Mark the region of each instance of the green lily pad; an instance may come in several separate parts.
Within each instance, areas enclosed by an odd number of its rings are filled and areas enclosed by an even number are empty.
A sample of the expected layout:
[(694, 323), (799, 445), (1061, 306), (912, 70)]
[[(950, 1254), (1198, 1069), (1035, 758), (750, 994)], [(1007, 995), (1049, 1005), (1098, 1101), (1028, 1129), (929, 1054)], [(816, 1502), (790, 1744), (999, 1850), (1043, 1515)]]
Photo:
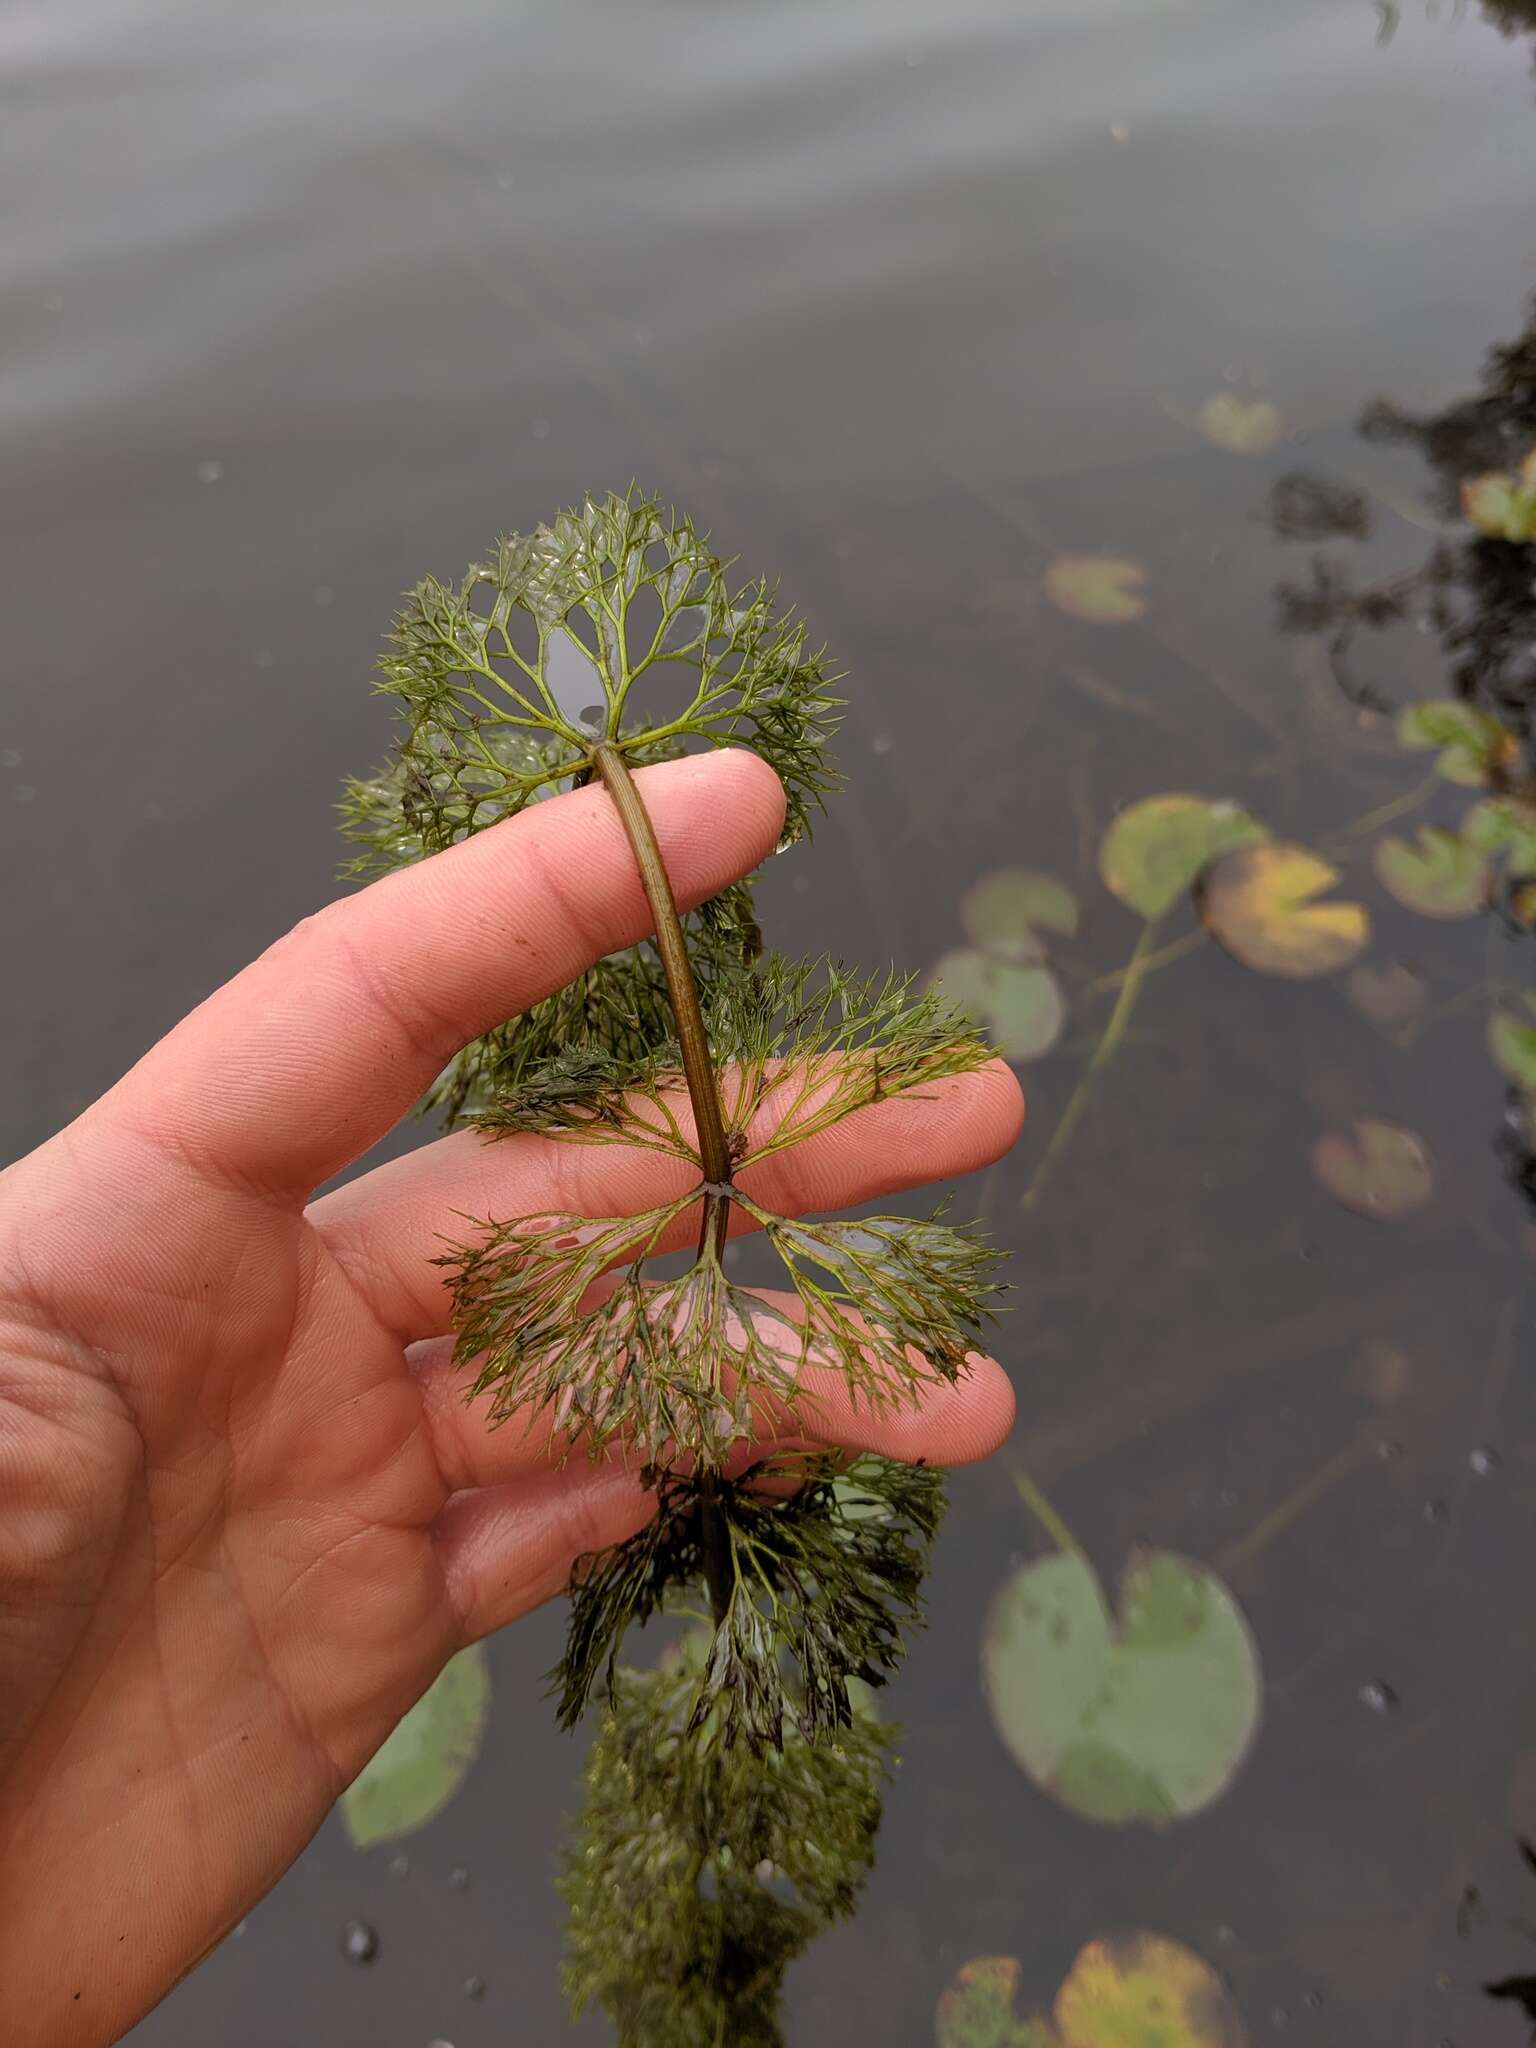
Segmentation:
[(1437, 751), (1436, 772), (1443, 778), (1461, 786), (1478, 787), (1488, 782), (1490, 770), (1511, 761), (1517, 748), (1513, 737), (1494, 715), (1456, 699), (1434, 699), (1408, 706), (1398, 717), (1396, 728), (1397, 741), (1407, 751)]
[(1484, 854), (1503, 857), (1509, 874), (1517, 878), (1536, 876), (1536, 807), (1515, 797), (1485, 798), (1469, 810), (1462, 821), (1460, 832), (1465, 843)]
[(1312, 1165), (1319, 1181), (1339, 1202), (1359, 1214), (1380, 1221), (1393, 1221), (1421, 1207), (1433, 1193), (1433, 1168), (1425, 1145), (1416, 1133), (1400, 1125), (1377, 1119), (1358, 1119), (1347, 1133), (1329, 1133), (1313, 1146)]
[(1518, 476), (1496, 471), (1463, 482), (1461, 492), (1462, 510), (1469, 523), (1486, 536), (1520, 544), (1536, 539), (1536, 451), (1527, 457)]
[(1310, 978), (1339, 971), (1357, 957), (1369, 938), (1369, 914), (1357, 903), (1316, 900), (1339, 881), (1338, 871), (1320, 856), (1299, 845), (1270, 841), (1237, 849), (1209, 867), (1200, 885), (1201, 920), (1230, 955), (1253, 970), (1287, 978)]
[(1148, 575), (1142, 563), (1122, 556), (1074, 555), (1057, 556), (1046, 570), (1044, 585), (1047, 597), (1059, 610), (1085, 622), (1102, 625), (1131, 623), (1144, 615), (1147, 607), (1144, 589)]
[(1042, 964), (1001, 959), (979, 949), (959, 949), (943, 957), (933, 973), (947, 996), (978, 1021), (1003, 1057), (1021, 1063), (1042, 1057), (1057, 1043), (1065, 1024), (1066, 1006), (1060, 985), (1052, 971)]
[(1071, 938), (1078, 928), (1079, 912), (1077, 899), (1069, 888), (1045, 874), (1011, 868), (984, 875), (970, 888), (961, 904), (962, 917), (969, 935), (980, 946), (1001, 958), (1033, 962), (1041, 957), (1043, 948), (1037, 932), (1041, 929)]
[(1527, 1091), (1536, 1091), (1536, 995), (1527, 992), (1514, 1001), (1503, 1004), (1492, 1015), (1488, 1029), (1489, 1050), (1497, 1067), (1512, 1084)]
[(1455, 833), (1438, 827), (1419, 827), (1414, 845), (1398, 837), (1386, 837), (1377, 843), (1373, 862), (1379, 881), (1397, 901), (1423, 915), (1443, 919), (1474, 915), (1486, 906), (1490, 870), (1487, 856)]
[(1053, 2032), (1045, 2020), (1017, 2015), (1014, 2007), (1023, 1970), (1018, 1959), (1010, 1956), (977, 1957), (960, 1966), (939, 2000), (935, 2020), (936, 2048), (1052, 2048)]
[(475, 1645), (452, 1658), (422, 1698), (410, 1709), (341, 1798), (342, 1816), (354, 1846), (365, 1849), (412, 1833), (436, 1816), (461, 1787), (480, 1751), (489, 1709), (490, 1681), (484, 1646)]
[(1025, 1564), (1006, 1581), (992, 1605), (983, 1640), (983, 1681), (995, 1724), (1009, 1752), (1036, 1784), (1085, 1819), (1111, 1824), (1164, 1824), (1200, 1811), (1228, 1786), (1248, 1750), (1260, 1717), (1261, 1679), (1258, 1651), (1244, 1617), (1224, 1584), (1206, 1568), (1161, 1551), (1133, 1553), (1122, 1580), (1118, 1621), (1088, 1560), (1073, 1550)]
[(1229, 391), (1210, 396), (1200, 408), (1199, 426), (1206, 439), (1231, 453), (1253, 455), (1269, 452), (1280, 442), (1284, 424), (1278, 408), (1269, 400), (1246, 401)]
[(1060, 2048), (1246, 2048), (1247, 2037), (1240, 2014), (1219, 1975), (1194, 1952), (1165, 1937), (1140, 1931), (1088, 1943), (1079, 1953), (1057, 1996), (1054, 2015)]
[(1233, 802), (1183, 794), (1153, 795), (1127, 807), (1112, 822), (1100, 847), (1100, 873), (1109, 891), (1149, 922), (1162, 917), (1215, 859), (1238, 848), (1267, 839), (1267, 830)]

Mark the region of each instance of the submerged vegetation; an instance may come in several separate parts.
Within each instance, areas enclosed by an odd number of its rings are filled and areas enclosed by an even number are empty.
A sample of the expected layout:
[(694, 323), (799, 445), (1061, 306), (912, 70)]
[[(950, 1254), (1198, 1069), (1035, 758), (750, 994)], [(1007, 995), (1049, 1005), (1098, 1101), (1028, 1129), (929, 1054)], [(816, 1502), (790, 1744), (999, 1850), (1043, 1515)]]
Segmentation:
[[(431, 1104), (486, 1133), (539, 1132), (569, 1144), (641, 1147), (683, 1162), (693, 1176), (684, 1194), (634, 1215), (488, 1218), (447, 1255), (460, 1358), (498, 1422), (543, 1433), (555, 1458), (623, 1451), (658, 1510), (642, 1534), (579, 1567), (555, 1693), (566, 1726), (597, 1699), (603, 1718), (588, 1766), (586, 1810), (564, 1882), (572, 1916), (567, 1978), (574, 2005), (603, 2004), (632, 2048), (775, 2043), (777, 1989), (786, 1964), (820, 1928), (851, 1910), (869, 1867), (893, 1738), (864, 1703), (899, 1665), (943, 1503), (942, 1481), (926, 1468), (804, 1452), (730, 1463), (756, 1426), (793, 1431), (830, 1375), (877, 1413), (962, 1373), (993, 1300), (992, 1255), (974, 1232), (931, 1219), (806, 1220), (772, 1212), (751, 1194), (752, 1168), (874, 1103), (979, 1067), (991, 1054), (959, 1011), (903, 980), (764, 954), (747, 884), (682, 917), (675, 905), (633, 768), (706, 746), (750, 746), (779, 773), (795, 838), (837, 783), (825, 751), (839, 714), (829, 665), (763, 581), (738, 585), (693, 526), (635, 492), (586, 502), (526, 536), (505, 539), (457, 585), (423, 581), (398, 615), (381, 679), (402, 712), (398, 748), (382, 773), (348, 786), (345, 809), (360, 874), (380, 873), (451, 845), (562, 788), (601, 782), (623, 822), (650, 905), (656, 938), (601, 962), (571, 988), (467, 1048), (435, 1087)], [(727, 1268), (732, 1225), (759, 1230), (783, 1269), (780, 1294), (740, 1286)], [(686, 1631), (657, 1668), (636, 1668), (634, 1632), (664, 1616)], [(684, 1271), (658, 1264), (686, 1238), (696, 1249)]]

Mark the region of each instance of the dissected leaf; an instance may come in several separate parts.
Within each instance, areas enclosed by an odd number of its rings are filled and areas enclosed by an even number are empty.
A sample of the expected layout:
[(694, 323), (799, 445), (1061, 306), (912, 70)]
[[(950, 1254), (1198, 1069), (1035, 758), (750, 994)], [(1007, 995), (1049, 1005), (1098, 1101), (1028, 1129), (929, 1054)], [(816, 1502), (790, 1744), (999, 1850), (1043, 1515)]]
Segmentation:
[(1201, 406), (1199, 420), (1201, 431), (1210, 442), (1233, 453), (1245, 455), (1263, 454), (1274, 448), (1282, 438), (1283, 424), (1279, 409), (1269, 400), (1245, 400), (1230, 392), (1211, 395)]
[(1210, 1570), (1162, 1551), (1133, 1553), (1122, 1582), (1117, 1620), (1088, 1561), (1077, 1552), (1065, 1551), (1022, 1566), (1006, 1581), (992, 1605), (983, 1640), (984, 1683), (995, 1724), (1010, 1753), (1036, 1784), (1084, 1818), (1106, 1823), (1161, 1825), (1196, 1812), (1215, 1799), (1233, 1778), (1252, 1740), (1260, 1714), (1261, 1684), (1258, 1652), (1246, 1622), (1227, 1588)]
[(479, 1754), (489, 1710), (490, 1678), (484, 1646), (477, 1644), (453, 1657), (421, 1699), (410, 1709), (341, 1797), (340, 1805), (349, 1837), (362, 1849), (413, 1833), (437, 1815), (460, 1788)]
[(1018, 1063), (1036, 1059), (1050, 1051), (1060, 1038), (1066, 1015), (1065, 1000), (1056, 976), (1044, 964), (1028, 964), (1002, 959), (975, 948), (954, 951), (939, 961), (934, 974), (944, 994), (978, 1021), (1001, 1056)]
[(961, 914), (969, 935), (980, 946), (999, 957), (1021, 961), (1036, 961), (1043, 951), (1037, 932), (1041, 929), (1068, 937), (1076, 933), (1079, 915), (1077, 899), (1070, 889), (1047, 875), (1025, 870), (1003, 870), (982, 876), (962, 899)]
[(1114, 818), (1100, 846), (1100, 873), (1109, 891), (1146, 920), (1160, 919), (1193, 884), (1211, 862), (1236, 848), (1267, 839), (1267, 830), (1233, 801), (1183, 794), (1167, 794), (1146, 798), (1127, 807)]
[(1048, 598), (1059, 610), (1086, 622), (1103, 625), (1130, 623), (1143, 616), (1147, 607), (1144, 592), (1148, 574), (1141, 563), (1126, 557), (1072, 554), (1055, 557), (1045, 573), (1045, 588)]
[(1322, 857), (1299, 845), (1270, 841), (1237, 849), (1207, 869), (1200, 887), (1201, 920), (1230, 954), (1249, 968), (1279, 976), (1304, 979), (1339, 971), (1360, 954), (1370, 934), (1366, 909), (1355, 903), (1315, 900), (1339, 881), (1338, 871)]
[(1412, 1023), (1423, 1010), (1426, 992), (1424, 978), (1400, 961), (1389, 961), (1376, 965), (1365, 961), (1357, 965), (1348, 977), (1347, 988), (1351, 1002), (1369, 1020), (1386, 1030)]
[(961, 1965), (937, 2003), (935, 2032), (937, 2048), (1052, 2048), (1054, 2037), (1049, 2024), (1037, 2017), (1021, 2017), (1014, 2010), (1023, 1970), (1018, 1959), (1010, 1956), (977, 1957)]
[(1424, 1143), (1414, 1131), (1384, 1120), (1358, 1119), (1347, 1133), (1330, 1133), (1320, 1138), (1313, 1147), (1312, 1162), (1318, 1180), (1339, 1202), (1360, 1214), (1382, 1221), (1394, 1220), (1422, 1206), (1433, 1192), (1433, 1169)]
[(1477, 914), (1487, 903), (1489, 874), (1487, 857), (1456, 833), (1437, 827), (1420, 826), (1414, 844), (1397, 837), (1384, 837), (1375, 847), (1374, 864), (1379, 881), (1397, 901), (1423, 915), (1438, 918), (1453, 918)]
[(1061, 2048), (1245, 2048), (1246, 2033), (1235, 2005), (1218, 1975), (1198, 1955), (1166, 1937), (1140, 1931), (1090, 1942), (1079, 1953), (1055, 2000), (1055, 2017)]
[(1489, 1049), (1494, 1062), (1509, 1081), (1523, 1090), (1536, 1091), (1536, 995), (1526, 991), (1517, 999), (1509, 1000), (1494, 1011), (1488, 1027)]
[(1406, 751), (1437, 751), (1436, 773), (1455, 784), (1474, 787), (1486, 784), (1492, 771), (1513, 761), (1518, 751), (1513, 735), (1490, 713), (1456, 699), (1432, 699), (1409, 706), (1398, 717), (1396, 731), (1399, 743)]
[(1494, 797), (1481, 800), (1468, 811), (1461, 824), (1460, 833), (1465, 843), (1485, 854), (1503, 857), (1509, 874), (1517, 878), (1536, 876), (1536, 807), (1525, 801), (1510, 797)]

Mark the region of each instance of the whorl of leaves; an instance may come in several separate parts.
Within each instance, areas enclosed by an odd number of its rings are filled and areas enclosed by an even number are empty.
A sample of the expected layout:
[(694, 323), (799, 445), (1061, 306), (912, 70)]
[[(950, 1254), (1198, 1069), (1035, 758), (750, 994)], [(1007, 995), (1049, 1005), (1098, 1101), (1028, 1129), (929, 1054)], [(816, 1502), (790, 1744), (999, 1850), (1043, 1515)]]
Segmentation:
[(563, 1726), (575, 1725), (596, 1687), (612, 1687), (625, 1631), (673, 1608), (678, 1591), (697, 1585), (706, 1572), (700, 1488), (709, 1485), (726, 1533), (723, 1576), (730, 1596), (694, 1678), (686, 1725), (729, 1748), (780, 1749), (791, 1736), (816, 1744), (853, 1725), (849, 1680), (882, 1686), (905, 1654), (901, 1631), (921, 1622), (921, 1585), (946, 1498), (940, 1473), (865, 1455), (846, 1468), (830, 1454), (787, 1453), (761, 1461), (734, 1481), (668, 1475), (659, 1482), (659, 1516), (626, 1542), (583, 1562), (575, 1577), (566, 1652), (553, 1677)]
[(828, 1925), (852, 1912), (870, 1869), (891, 1737), (867, 1715), (858, 1716), (831, 1741), (813, 1746), (794, 1735), (764, 1757), (690, 1732), (694, 1679), (687, 1666), (650, 1673), (623, 1672), (588, 1760), (584, 1806), (561, 1884), (570, 1912), (565, 1982), (575, 2010), (601, 2003), (615, 2024), (621, 2048), (783, 2048), (775, 2009), (788, 1962)]

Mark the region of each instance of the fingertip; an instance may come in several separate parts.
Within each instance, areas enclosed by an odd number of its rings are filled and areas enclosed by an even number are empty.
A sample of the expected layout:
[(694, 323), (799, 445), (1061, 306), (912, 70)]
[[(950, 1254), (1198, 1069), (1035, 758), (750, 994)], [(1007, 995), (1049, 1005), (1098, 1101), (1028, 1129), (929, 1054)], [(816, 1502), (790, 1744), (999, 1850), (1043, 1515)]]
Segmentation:
[(1017, 1075), (1005, 1060), (999, 1057), (991, 1061), (974, 1076), (974, 1083), (984, 1094), (991, 1135), (996, 1147), (995, 1156), (1000, 1156), (1016, 1142), (1023, 1129), (1027, 1112), (1025, 1095)]

